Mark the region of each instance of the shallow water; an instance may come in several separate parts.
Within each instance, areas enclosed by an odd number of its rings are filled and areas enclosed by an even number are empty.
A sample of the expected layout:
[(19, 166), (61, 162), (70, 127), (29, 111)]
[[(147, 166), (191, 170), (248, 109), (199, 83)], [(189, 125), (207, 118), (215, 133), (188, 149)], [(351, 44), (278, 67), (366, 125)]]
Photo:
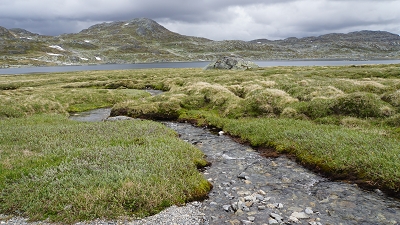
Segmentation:
[(111, 112), (111, 109), (109, 108), (100, 108), (102, 109), (97, 109), (79, 113), (72, 114), (70, 117), (70, 119), (83, 122), (95, 122), (102, 121), (107, 118), (108, 118)]
[[(212, 166), (206, 168), (203, 172), (205, 177), (213, 184), (214, 188), (209, 194), (209, 198), (201, 203), (200, 210), (206, 214), (204, 224), (273, 224), (274, 222), (292, 224), (400, 224), (400, 203), (398, 199), (389, 198), (380, 192), (371, 192), (360, 189), (357, 185), (340, 182), (333, 182), (306, 169), (284, 156), (273, 158), (264, 158), (251, 147), (237, 143), (229, 137), (224, 135), (217, 135), (204, 128), (195, 127), (187, 123), (164, 122), (164, 124), (178, 132), (181, 139), (193, 144), (204, 152)], [(100, 121), (109, 115), (109, 110), (99, 109), (77, 116), (72, 116), (71, 119), (82, 121)]]

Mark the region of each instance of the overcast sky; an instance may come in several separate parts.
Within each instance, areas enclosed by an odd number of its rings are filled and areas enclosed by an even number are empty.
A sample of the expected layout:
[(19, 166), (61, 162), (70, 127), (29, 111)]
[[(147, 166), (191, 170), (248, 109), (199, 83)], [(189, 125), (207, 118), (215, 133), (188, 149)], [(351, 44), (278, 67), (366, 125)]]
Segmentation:
[(154, 20), (170, 30), (185, 35), (204, 37), (214, 40), (230, 40), (237, 39), (246, 41), (261, 38), (265, 38), (273, 40), (291, 37), (298, 37), (315, 36), (330, 33), (344, 33), (363, 30), (380, 30), (400, 34), (400, 0), (37, 0), (36, 0), (0, 0), (0, 26), (8, 28), (22, 28), (36, 33), (48, 35), (58, 35), (64, 33), (75, 33), (98, 23), (116, 21), (126, 21), (136, 18), (146, 17)]

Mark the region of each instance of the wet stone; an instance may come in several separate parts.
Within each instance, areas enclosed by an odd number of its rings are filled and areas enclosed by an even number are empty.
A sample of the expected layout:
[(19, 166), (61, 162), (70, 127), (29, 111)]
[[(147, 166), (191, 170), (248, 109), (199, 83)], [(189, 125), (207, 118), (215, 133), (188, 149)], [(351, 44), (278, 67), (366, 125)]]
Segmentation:
[(282, 222), (283, 218), (283, 217), (278, 214), (274, 213), (271, 213), (270, 216), (274, 219), (279, 222)]
[(231, 206), (229, 205), (223, 205), (223, 209), (227, 212), (229, 212), (231, 210)]
[(291, 217), (294, 217), (298, 219), (306, 219), (310, 218), (310, 216), (303, 212), (293, 212), (291, 215)]
[(312, 209), (309, 207), (308, 206), (305, 210), (305, 213), (308, 214), (313, 214), (314, 213)]
[(278, 224), (280, 223), (276, 220), (272, 218), (271, 217), (268, 221), (269, 224)]

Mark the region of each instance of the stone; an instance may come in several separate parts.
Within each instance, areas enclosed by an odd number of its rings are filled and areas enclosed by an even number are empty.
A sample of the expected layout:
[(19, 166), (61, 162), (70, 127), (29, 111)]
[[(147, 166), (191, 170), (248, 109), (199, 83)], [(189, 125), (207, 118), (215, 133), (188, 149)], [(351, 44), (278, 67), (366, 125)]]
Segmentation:
[(212, 206), (214, 206), (219, 205), (215, 202), (210, 202), (211, 207)]
[(295, 218), (297, 217), (290, 216), (288, 221), (291, 222), (295, 223), (299, 223), (300, 222), (299, 219)]
[(251, 195), (251, 192), (249, 191), (239, 191), (236, 193), (240, 196), (246, 196)]
[(258, 206), (258, 210), (265, 210), (266, 208), (267, 207), (263, 205), (259, 205), (261, 206)]
[(254, 222), (255, 218), (256, 217), (250, 216), (252, 217), (248, 217), (247, 219), (252, 222)]
[(229, 193), (225, 191), (224, 193), (227, 198), (230, 199), (234, 199), (234, 196), (233, 196)]
[(255, 200), (262, 201), (264, 200), (264, 197), (263, 196), (259, 194), (255, 194), (254, 197), (257, 199)]
[(247, 173), (245, 172), (243, 172), (239, 174), (238, 177), (239, 179), (243, 179), (247, 180), (249, 177)]
[(231, 225), (239, 225), (242, 223), (238, 220), (237, 219), (229, 221)]
[(322, 225), (322, 223), (313, 221), (308, 223), (311, 225)]
[(269, 215), (277, 221), (280, 222), (282, 222), (283, 218), (283, 217), (278, 214), (274, 213), (272, 213)]
[(312, 209), (309, 207), (308, 206), (305, 210), (305, 213), (308, 214), (313, 214), (314, 213)]
[(253, 183), (249, 180), (245, 180), (245, 182), (244, 180), (245, 184), (251, 184)]
[(239, 209), (238, 202), (235, 202), (231, 204), (231, 206), (234, 212), (235, 212)]
[(243, 58), (231, 56), (227, 56), (220, 58), (213, 62), (212, 62), (203, 69), (206, 70), (219, 69), (228, 70), (244, 70), (255, 69), (259, 68), (259, 66), (253, 62), (244, 60)]
[(245, 196), (244, 198), (246, 202), (255, 202), (256, 200), (255, 196)]
[(293, 212), (291, 215), (291, 217), (294, 217), (298, 219), (306, 219), (310, 218), (310, 216), (303, 212)]
[(235, 215), (240, 216), (244, 214), (243, 210), (240, 209), (236, 211), (235, 214)]
[(278, 224), (280, 223), (276, 220), (272, 218), (270, 218), (268, 222), (270, 223), (268, 224)]
[(252, 207), (253, 203), (252, 201), (248, 201), (250, 202), (246, 202), (245, 204), (248, 208)]
[(229, 212), (231, 208), (231, 205), (223, 205), (223, 209), (227, 212)]
[(262, 190), (260, 190), (259, 189), (258, 194), (265, 196), (266, 194), (266, 192)]

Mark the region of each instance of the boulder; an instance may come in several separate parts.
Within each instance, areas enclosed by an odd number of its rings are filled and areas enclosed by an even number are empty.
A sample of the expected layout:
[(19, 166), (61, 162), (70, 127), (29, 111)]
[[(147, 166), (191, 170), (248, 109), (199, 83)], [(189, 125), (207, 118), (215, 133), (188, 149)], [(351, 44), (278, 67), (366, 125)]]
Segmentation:
[(241, 70), (256, 69), (260, 66), (250, 61), (247, 61), (242, 58), (238, 57), (229, 57), (225, 56), (225, 57), (220, 58), (214, 62), (211, 63), (204, 68), (206, 70), (217, 69), (236, 70)]

